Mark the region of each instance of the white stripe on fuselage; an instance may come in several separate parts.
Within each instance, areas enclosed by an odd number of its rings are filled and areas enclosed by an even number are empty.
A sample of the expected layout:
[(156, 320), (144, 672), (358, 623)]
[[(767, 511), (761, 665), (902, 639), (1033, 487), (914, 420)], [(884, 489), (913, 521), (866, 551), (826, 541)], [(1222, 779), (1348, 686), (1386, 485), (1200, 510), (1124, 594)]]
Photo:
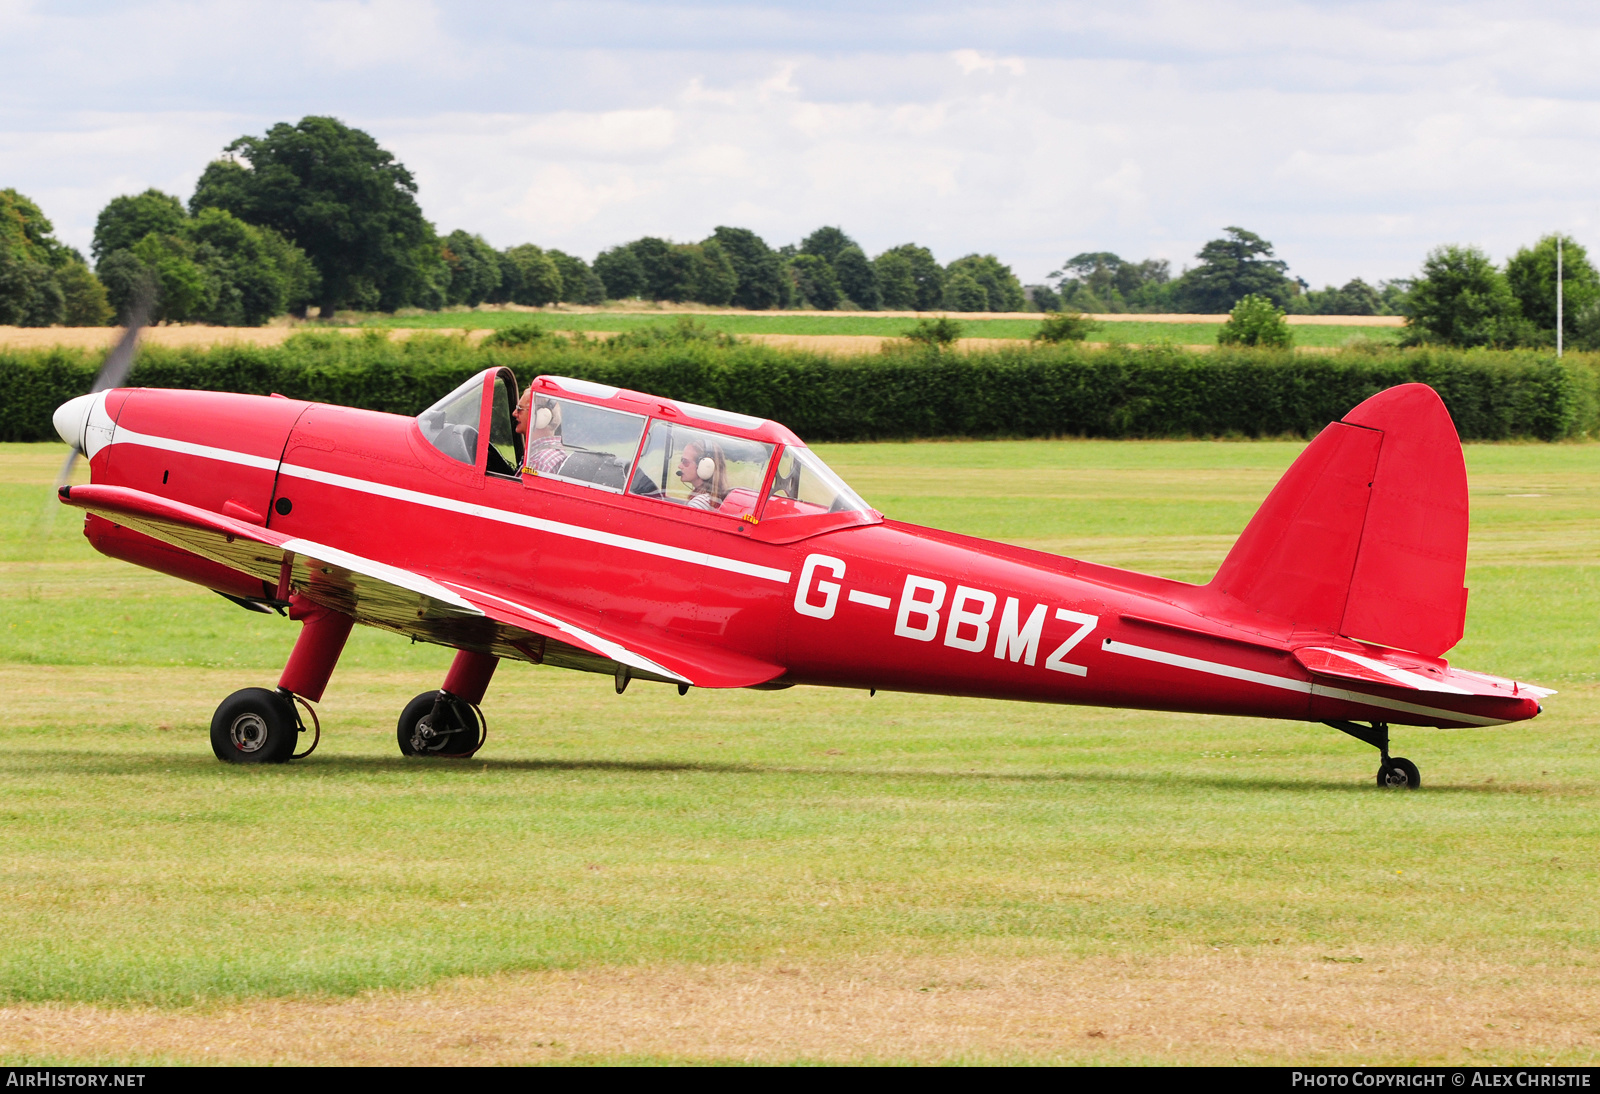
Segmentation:
[(1344, 700), (1389, 710), (1482, 726), (1506, 724), (1506, 719), (1496, 719), (1425, 706), (1242, 668), (1106, 639), (1102, 647), (1107, 652), (1223, 677), (1306, 694)]
[(272, 471), (287, 476), (534, 530), (785, 584), (791, 580), (791, 572), (743, 561), (532, 516), (389, 485), (280, 462), (275, 459), (184, 441), (142, 434), (118, 426), (112, 444), (128, 443)]

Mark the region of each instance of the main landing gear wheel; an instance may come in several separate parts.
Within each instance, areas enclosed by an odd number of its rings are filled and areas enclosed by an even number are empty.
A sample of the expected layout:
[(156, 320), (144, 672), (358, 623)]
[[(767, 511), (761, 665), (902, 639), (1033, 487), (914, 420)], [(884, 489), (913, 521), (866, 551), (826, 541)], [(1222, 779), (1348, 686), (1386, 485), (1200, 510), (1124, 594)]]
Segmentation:
[(1419, 789), (1421, 784), (1419, 769), (1410, 761), (1402, 757), (1388, 757), (1381, 765), (1377, 775), (1377, 783), (1379, 787), (1394, 789)]
[(397, 738), (400, 750), (404, 755), (446, 758), (469, 758), (481, 748), (486, 736), (486, 726), (480, 713), (474, 706), (455, 696), (430, 690), (417, 696), (407, 704), (400, 717), (397, 729)]
[(297, 744), (299, 726), (291, 700), (279, 693), (263, 688), (246, 688), (231, 694), (219, 705), (212, 719), (210, 737), (215, 755), (223, 762), (245, 764), (285, 763), (292, 758)]

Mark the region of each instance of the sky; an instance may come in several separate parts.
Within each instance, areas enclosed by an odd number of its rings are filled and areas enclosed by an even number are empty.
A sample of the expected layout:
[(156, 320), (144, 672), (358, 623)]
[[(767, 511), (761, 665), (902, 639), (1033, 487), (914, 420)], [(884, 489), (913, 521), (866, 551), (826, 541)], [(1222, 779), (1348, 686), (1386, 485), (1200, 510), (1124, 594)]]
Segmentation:
[(1227, 225), (1257, 231), (1312, 286), (1412, 276), (1433, 246), (1475, 243), (1497, 260), (1555, 230), (1594, 246), (1600, 205), (1600, 5), (1589, 3), (1358, 2), (852, 3), (431, 3), (424, 0), (0, 2), (0, 181), (39, 201), (63, 240), (87, 251), (97, 213), (110, 198), (153, 186), (187, 199), (202, 169), (233, 139), (311, 114), (331, 115), (370, 133), (415, 174), (421, 208), (442, 233), (465, 228), (500, 248), (529, 241), (584, 256), (647, 234), (695, 242), (719, 225), (750, 227), (776, 247), (823, 225), (841, 225), (870, 253), (916, 241), (941, 260), (992, 252), (1032, 284), (1084, 250), (1170, 259), (1175, 273)]

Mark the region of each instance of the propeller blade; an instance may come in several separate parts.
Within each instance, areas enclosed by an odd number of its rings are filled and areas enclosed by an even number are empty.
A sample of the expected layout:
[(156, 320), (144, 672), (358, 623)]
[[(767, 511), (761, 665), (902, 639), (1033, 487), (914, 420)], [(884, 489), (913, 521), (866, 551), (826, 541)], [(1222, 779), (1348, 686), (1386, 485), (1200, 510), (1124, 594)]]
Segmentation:
[(67, 458), (55, 482), (55, 489), (58, 493), (64, 486), (68, 485), (76, 462), (80, 453), (75, 447), (70, 450)]
[(139, 332), (148, 323), (152, 308), (151, 294), (147, 290), (136, 297), (130, 309), (128, 326), (122, 338), (107, 356), (90, 389), (92, 393), (120, 386), (130, 370), (135, 357)]
[[(127, 376), (135, 359), (139, 334), (142, 328), (147, 325), (152, 312), (153, 294), (147, 287), (136, 296), (130, 308), (128, 325), (121, 339), (106, 357), (91, 386), (91, 394), (120, 386)], [(57, 492), (68, 484), (81, 451), (74, 444), (56, 480), (55, 487)]]

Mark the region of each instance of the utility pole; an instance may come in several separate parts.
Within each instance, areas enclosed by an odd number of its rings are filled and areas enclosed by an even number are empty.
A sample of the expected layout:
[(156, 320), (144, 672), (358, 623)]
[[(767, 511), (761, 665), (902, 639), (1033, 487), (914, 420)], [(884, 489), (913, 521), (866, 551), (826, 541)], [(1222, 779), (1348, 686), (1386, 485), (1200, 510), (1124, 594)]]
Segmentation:
[(1563, 273), (1562, 236), (1558, 233), (1556, 239), (1557, 246), (1556, 293), (1556, 355), (1559, 359), (1563, 353)]

